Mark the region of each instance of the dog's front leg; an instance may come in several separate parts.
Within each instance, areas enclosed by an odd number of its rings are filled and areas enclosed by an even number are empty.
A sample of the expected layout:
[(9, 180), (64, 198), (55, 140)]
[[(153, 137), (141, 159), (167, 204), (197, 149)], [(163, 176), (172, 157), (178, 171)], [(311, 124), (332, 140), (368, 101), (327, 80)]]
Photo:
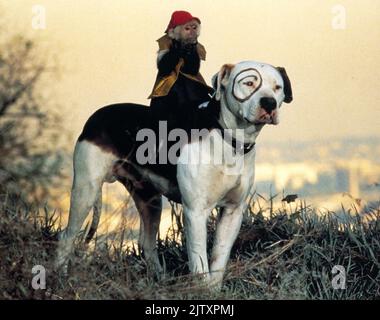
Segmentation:
[(222, 209), (220, 221), (218, 222), (212, 253), (210, 272), (211, 282), (213, 286), (220, 288), (222, 283), (223, 277), (230, 254), (233, 245), (239, 232), (241, 226), (243, 215), (243, 209), (241, 205), (237, 207), (226, 207)]
[(184, 217), (186, 240), (187, 249), (189, 262), (189, 268), (192, 273), (203, 274), (208, 277), (209, 268), (208, 264), (207, 253), (207, 221), (210, 211), (208, 208), (207, 210), (200, 208), (186, 206), (184, 203), (183, 207), (184, 213)]

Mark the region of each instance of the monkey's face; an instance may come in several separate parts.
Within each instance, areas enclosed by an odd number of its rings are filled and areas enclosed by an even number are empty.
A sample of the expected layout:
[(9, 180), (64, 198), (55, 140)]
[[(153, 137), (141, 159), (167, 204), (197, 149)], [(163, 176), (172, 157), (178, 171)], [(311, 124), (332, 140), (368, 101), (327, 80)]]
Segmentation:
[[(183, 43), (186, 44), (192, 44), (197, 42), (197, 39), (200, 34), (200, 24), (195, 20), (193, 20), (183, 25), (176, 27), (175, 29), (179, 28), (178, 29), (179, 40)], [(178, 30), (174, 30), (175, 33)]]

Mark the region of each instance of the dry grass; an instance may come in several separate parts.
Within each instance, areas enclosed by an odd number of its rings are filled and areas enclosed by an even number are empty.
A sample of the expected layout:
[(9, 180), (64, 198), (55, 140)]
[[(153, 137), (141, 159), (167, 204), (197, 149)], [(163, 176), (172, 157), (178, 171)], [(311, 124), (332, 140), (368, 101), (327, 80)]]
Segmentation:
[[(57, 215), (44, 209), (28, 208), (21, 203), (15, 203), (4, 199), (0, 201), (0, 298), (7, 299), (375, 299), (380, 297), (380, 210), (373, 209), (369, 214), (373, 216), (370, 220), (347, 213), (339, 218), (333, 214), (321, 216), (301, 202), (291, 208), (288, 204), (279, 210), (274, 210), (272, 200), (268, 201), (267, 208), (258, 207), (254, 201), (245, 214), (242, 228), (232, 252), (222, 291), (218, 293), (212, 292), (188, 274), (186, 250), (181, 227), (158, 242), (159, 255), (166, 270), (164, 279), (157, 281), (148, 276), (145, 262), (134, 249), (126, 249), (122, 241), (107, 241), (101, 245), (96, 243), (94, 250), (87, 250), (78, 244), (70, 275), (66, 278), (55, 273), (52, 268), (58, 230), (54, 227)], [(331, 285), (333, 265), (341, 265), (346, 268), (347, 276), (346, 290), (334, 290)], [(46, 290), (34, 290), (31, 285), (33, 275), (31, 270), (34, 265), (42, 265), (47, 269)], [(214, 230), (217, 218), (213, 216), (209, 223), (210, 231)], [(180, 223), (179, 212), (173, 211), (173, 219)], [(209, 248), (213, 240), (210, 232)]]

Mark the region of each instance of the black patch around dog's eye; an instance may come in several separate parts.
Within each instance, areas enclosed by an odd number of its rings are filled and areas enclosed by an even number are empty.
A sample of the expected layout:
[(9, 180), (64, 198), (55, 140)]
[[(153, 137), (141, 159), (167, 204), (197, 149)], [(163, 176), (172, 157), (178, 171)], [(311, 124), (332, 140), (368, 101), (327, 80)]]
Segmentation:
[[(236, 75), (233, 81), (233, 84), (232, 93), (235, 99), (241, 102), (247, 101), (261, 86), (262, 84), (262, 79), (260, 73), (254, 68), (249, 68), (241, 71)], [(239, 97), (235, 94), (235, 87), (236, 83), (241, 84), (246, 78), (253, 78), (254, 80), (254, 86), (252, 86), (253, 89), (249, 95), (243, 98)], [(246, 76), (241, 78), (240, 80), (237, 80), (240, 76), (243, 73), (248, 72), (252, 71), (256, 73), (256, 75), (252, 74), (252, 73)], [(251, 81), (246, 81), (249, 82)]]

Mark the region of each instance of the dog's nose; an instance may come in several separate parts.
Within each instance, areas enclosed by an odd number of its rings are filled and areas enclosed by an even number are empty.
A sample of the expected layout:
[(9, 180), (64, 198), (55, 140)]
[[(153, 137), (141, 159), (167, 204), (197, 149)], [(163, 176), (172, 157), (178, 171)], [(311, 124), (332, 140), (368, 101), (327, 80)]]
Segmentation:
[(276, 100), (274, 98), (270, 97), (262, 97), (260, 100), (260, 104), (261, 108), (262, 108), (269, 114), (276, 108), (277, 104)]

